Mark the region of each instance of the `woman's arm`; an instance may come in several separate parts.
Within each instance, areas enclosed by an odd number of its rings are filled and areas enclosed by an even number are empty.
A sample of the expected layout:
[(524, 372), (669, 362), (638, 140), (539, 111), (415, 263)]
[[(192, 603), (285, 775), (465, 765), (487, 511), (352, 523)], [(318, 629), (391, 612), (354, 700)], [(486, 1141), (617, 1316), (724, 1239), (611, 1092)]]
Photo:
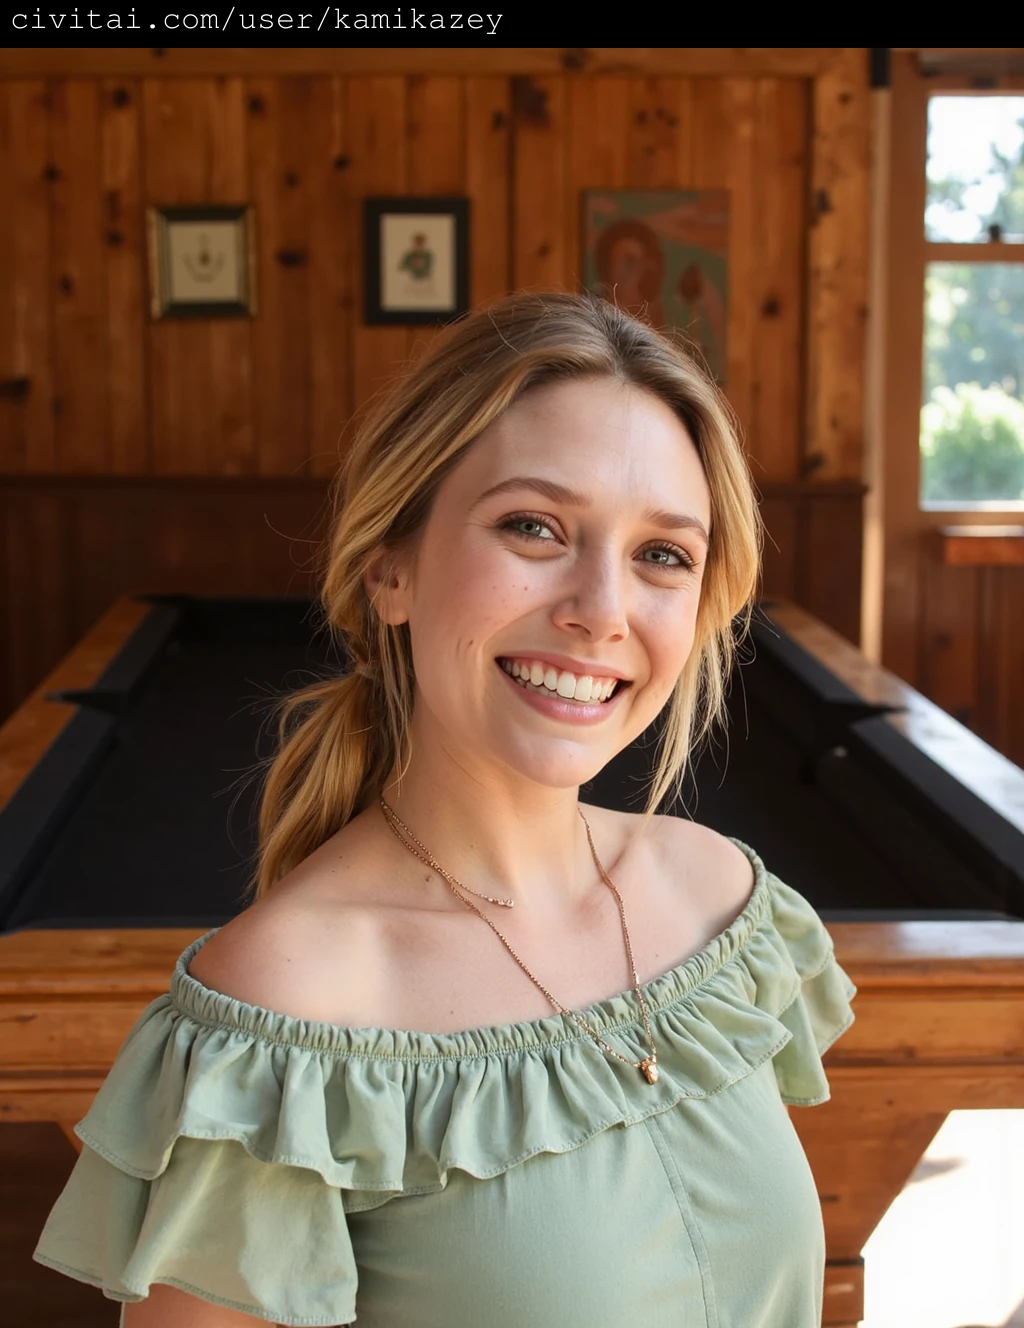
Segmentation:
[(266, 1321), (244, 1313), (219, 1306), (167, 1285), (154, 1283), (147, 1298), (142, 1301), (125, 1304), (121, 1328), (252, 1328), (256, 1324), (266, 1325)]

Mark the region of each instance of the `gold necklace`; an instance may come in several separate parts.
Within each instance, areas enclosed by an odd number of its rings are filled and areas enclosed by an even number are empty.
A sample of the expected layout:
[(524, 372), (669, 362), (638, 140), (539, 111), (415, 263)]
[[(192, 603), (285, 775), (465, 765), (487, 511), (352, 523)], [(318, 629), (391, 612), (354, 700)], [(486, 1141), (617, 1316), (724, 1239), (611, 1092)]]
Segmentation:
[(515, 901), (493, 899), (470, 889), (443, 869), (380, 795), (380, 803), (387, 825), (410, 852), (437, 872), (456, 896), (489, 926), (518, 965), (559, 1013), (570, 1018), (592, 1038), (606, 1053), (639, 1070), (651, 1085), (659, 1079), (655, 1040), (651, 1027), (647, 1003), (640, 985), (627, 926), (622, 896), (606, 872), (598, 855), (589, 823), (578, 804), (577, 810), (585, 826), (591, 852), (602, 881), (611, 890), (617, 901), (625, 945), (633, 981), (633, 989), (637, 997), (651, 1054), (639, 1062), (623, 1056), (606, 1042), (590, 1024), (575, 1012), (564, 1007), (534, 975), (504, 936), (485, 914), (461, 892), (468, 893), (505, 907), (512, 907)]

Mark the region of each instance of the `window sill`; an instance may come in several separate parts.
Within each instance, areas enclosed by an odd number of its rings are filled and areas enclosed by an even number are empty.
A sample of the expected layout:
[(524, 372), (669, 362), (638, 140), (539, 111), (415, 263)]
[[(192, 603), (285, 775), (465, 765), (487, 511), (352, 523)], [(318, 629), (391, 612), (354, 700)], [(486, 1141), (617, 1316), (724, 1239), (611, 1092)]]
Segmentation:
[(940, 561), (946, 566), (1024, 566), (1024, 525), (950, 525), (939, 527)]

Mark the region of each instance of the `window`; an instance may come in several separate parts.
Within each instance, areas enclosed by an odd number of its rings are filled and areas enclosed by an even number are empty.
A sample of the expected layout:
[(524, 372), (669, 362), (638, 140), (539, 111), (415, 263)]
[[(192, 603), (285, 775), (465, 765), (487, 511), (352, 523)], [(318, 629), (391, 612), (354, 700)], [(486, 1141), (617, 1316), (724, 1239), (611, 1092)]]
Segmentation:
[(952, 509), (1024, 507), (1024, 96), (934, 95), (928, 101), (927, 185), (924, 224), (926, 244), (923, 374), (920, 428), (922, 509)]

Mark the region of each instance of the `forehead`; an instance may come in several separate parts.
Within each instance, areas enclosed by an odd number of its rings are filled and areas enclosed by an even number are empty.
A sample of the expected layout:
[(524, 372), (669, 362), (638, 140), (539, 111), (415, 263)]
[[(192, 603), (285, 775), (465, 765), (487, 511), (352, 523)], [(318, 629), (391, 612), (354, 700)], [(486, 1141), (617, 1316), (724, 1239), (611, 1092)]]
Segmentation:
[(580, 488), (625, 498), (630, 492), (640, 492), (646, 500), (653, 492), (664, 498), (670, 492), (693, 503), (708, 502), (703, 467), (696, 448), (684, 424), (667, 404), (642, 388), (610, 378), (551, 383), (526, 392), (480, 436), (451, 478), (466, 497), (519, 473), (559, 480)]

